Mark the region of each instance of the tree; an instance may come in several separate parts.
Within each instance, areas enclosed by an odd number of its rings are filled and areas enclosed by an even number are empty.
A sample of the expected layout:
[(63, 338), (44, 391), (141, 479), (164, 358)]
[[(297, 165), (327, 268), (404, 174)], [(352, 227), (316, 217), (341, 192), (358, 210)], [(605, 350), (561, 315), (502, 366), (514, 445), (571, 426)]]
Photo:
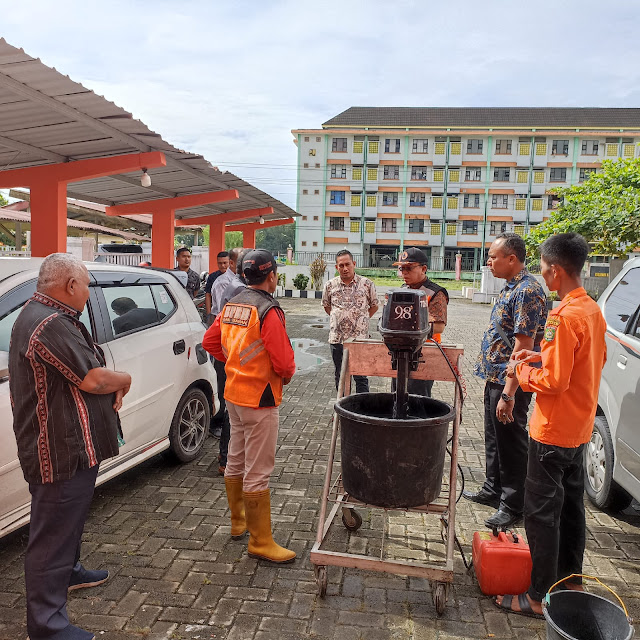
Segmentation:
[(262, 230), (257, 231), (256, 236), (256, 247), (267, 249), (274, 254), (285, 253), (289, 245), (293, 246), (295, 239), (295, 224), (289, 224), (272, 227)]
[(550, 236), (566, 232), (577, 232), (584, 236), (591, 244), (595, 254), (623, 257), (640, 244), (640, 159), (621, 159), (617, 161), (604, 160), (600, 172), (591, 174), (584, 183), (565, 188), (559, 188), (552, 191), (562, 199), (558, 208), (551, 215), (549, 219), (534, 228), (526, 237), (529, 253), (534, 254), (541, 243)]
[(236, 247), (243, 247), (243, 233), (240, 231), (227, 231), (225, 234), (225, 249), (227, 251)]

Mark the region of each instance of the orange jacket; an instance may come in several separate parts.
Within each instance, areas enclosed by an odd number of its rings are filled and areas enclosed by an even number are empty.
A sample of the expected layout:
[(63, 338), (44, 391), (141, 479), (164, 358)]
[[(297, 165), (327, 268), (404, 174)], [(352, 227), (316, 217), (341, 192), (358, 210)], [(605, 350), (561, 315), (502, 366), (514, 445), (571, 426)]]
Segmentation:
[(581, 286), (567, 294), (560, 305), (549, 313), (541, 346), (542, 368), (535, 368), (525, 363), (517, 365), (516, 374), (521, 387), (525, 392), (536, 392), (536, 401), (530, 424), (530, 437), (538, 442), (568, 448), (574, 448), (590, 440), (596, 411), (601, 372), (606, 360), (605, 334), (606, 324), (599, 307), (587, 294)]

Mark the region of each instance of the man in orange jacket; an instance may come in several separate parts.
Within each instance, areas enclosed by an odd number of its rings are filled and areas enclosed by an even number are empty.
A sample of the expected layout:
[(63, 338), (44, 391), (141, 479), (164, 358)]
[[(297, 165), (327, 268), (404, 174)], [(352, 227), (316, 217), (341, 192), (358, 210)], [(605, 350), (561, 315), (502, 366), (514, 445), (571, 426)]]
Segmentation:
[[(583, 237), (574, 233), (564, 233), (548, 238), (540, 247), (542, 274), (549, 289), (557, 292), (562, 299), (561, 305), (549, 313), (545, 327), (541, 353), (525, 350), (513, 353), (506, 375), (515, 376), (524, 392), (536, 392), (536, 402), (531, 420), (524, 508), (526, 530), (532, 558), (531, 586), (526, 594), (497, 596), (496, 604), (508, 611), (541, 618), (541, 602), (549, 588), (558, 580), (573, 574), (581, 574), (585, 542), (584, 480), (583, 451), (592, 434), (601, 374), (606, 358), (605, 334), (606, 324), (599, 307), (587, 294), (581, 284), (580, 273), (589, 252), (589, 246)], [(565, 583), (568, 588), (581, 589), (581, 578), (573, 578)], [(542, 368), (531, 367), (531, 363), (540, 361)]]
[(218, 360), (224, 362), (227, 379), (224, 393), (231, 426), (231, 435), (225, 474), (225, 484), (231, 515), (231, 535), (233, 539), (241, 539), (248, 529), (250, 534), (248, 555), (278, 563), (292, 562), (296, 556), (295, 552), (282, 547), (273, 541), (271, 527), (269, 477), (274, 470), (279, 418), (279, 408), (282, 398), (283, 386), (289, 383), (296, 370), (293, 351), (286, 330), (284, 313), (272, 295), (277, 285), (276, 262), (267, 250), (254, 250), (246, 254), (242, 263), (243, 273), (248, 286), (226, 304), (204, 336), (203, 347)]

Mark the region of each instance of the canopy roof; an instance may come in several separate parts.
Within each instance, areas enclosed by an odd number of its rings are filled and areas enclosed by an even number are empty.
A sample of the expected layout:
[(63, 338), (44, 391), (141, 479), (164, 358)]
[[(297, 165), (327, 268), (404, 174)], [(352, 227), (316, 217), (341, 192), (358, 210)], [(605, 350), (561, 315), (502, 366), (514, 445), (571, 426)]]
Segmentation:
[[(165, 154), (167, 166), (148, 170), (153, 182), (150, 188), (141, 187), (139, 172), (72, 183), (68, 185), (67, 195), (72, 198), (111, 206), (220, 190), (237, 189), (240, 197), (236, 200), (175, 211), (178, 219), (273, 206), (274, 213), (263, 217), (268, 220), (284, 219), (299, 215), (283, 203), (231, 173), (220, 171), (201, 156), (178, 149), (167, 142), (131, 114), (15, 47), (0, 38), (0, 165), (4, 170), (141, 152), (159, 151)], [(258, 219), (254, 216), (237, 222), (252, 222)]]

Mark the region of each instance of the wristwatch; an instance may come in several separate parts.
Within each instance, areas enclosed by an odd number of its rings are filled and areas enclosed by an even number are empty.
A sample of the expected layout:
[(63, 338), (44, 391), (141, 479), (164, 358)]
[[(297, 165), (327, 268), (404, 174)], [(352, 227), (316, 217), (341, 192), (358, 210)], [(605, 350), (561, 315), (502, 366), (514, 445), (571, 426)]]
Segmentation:
[(515, 396), (510, 396), (503, 392), (501, 395), (501, 399), (505, 402), (511, 402), (515, 400)]

